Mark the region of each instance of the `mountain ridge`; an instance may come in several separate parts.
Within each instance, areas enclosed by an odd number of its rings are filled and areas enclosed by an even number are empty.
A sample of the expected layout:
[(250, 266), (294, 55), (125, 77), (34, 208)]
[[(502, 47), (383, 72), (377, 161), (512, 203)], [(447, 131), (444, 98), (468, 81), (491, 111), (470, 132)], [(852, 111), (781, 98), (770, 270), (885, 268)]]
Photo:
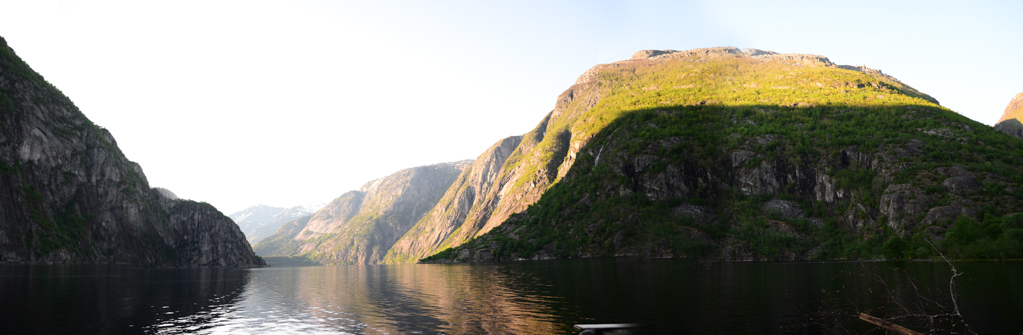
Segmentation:
[[(940, 240), (958, 229), (951, 224), (961, 216), (985, 226), (1020, 208), (1018, 166), (1020, 144), (940, 106), (937, 100), (875, 69), (833, 64), (824, 56), (772, 52), (728, 47), (673, 51), (644, 50), (625, 61), (598, 65), (585, 72), (560, 98), (555, 111), (545, 119), (547, 133), (568, 132), (564, 156), (553, 149), (558, 173), (544, 187), (539, 201), (522, 201), (529, 207), (509, 216), (499, 227), (426, 259), (430, 261), (477, 261), (635, 255), (651, 257), (706, 257), (724, 260), (796, 259), (831, 259), (837, 257), (874, 257), (891, 241), (903, 241), (911, 251), (900, 250), (897, 257), (914, 257), (925, 237)], [(557, 118), (560, 107), (577, 108), (570, 118)], [(990, 237), (998, 243), (1010, 243), (1012, 238), (996, 234)], [(535, 186), (528, 178), (514, 184)], [(947, 243), (966, 250), (974, 245)], [(938, 189), (952, 191), (939, 196)]]

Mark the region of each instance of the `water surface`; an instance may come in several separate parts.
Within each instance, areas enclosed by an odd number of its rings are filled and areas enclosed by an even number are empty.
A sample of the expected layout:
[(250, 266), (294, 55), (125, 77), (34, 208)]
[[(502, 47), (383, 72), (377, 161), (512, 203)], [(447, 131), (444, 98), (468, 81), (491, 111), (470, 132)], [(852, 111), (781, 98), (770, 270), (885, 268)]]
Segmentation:
[[(120, 266), (1, 266), (0, 276), (0, 333), (293, 334), (473, 334), (496, 333), (519, 334), (574, 334), (573, 323), (641, 323), (646, 334), (771, 333), (822, 333), (821, 327), (798, 328), (809, 320), (809, 312), (838, 306), (851, 313), (860, 310), (881, 316), (892, 311), (881, 285), (863, 273), (880, 274), (892, 288), (911, 288), (909, 280), (931, 291), (930, 298), (946, 303), (949, 268), (944, 263), (920, 262), (838, 263), (699, 263), (682, 260), (596, 259), (485, 264), (429, 265), (332, 266), (249, 269), (143, 269)], [(958, 265), (966, 274), (958, 280), (963, 288), (960, 305), (971, 326), (980, 333), (1020, 333), (1023, 329), (1023, 262), (965, 262)], [(850, 318), (844, 325), (865, 332), (870, 326)]]

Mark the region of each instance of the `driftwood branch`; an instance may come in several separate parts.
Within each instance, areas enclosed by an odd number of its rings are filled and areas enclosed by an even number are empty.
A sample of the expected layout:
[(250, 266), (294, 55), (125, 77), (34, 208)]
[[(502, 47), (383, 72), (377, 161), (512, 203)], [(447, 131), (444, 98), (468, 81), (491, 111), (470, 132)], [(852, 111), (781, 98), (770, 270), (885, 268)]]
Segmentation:
[(898, 325), (882, 319), (862, 313), (859, 314), (859, 319), (873, 324), (877, 326), (900, 334), (907, 335), (923, 335), (923, 333), (918, 332)]

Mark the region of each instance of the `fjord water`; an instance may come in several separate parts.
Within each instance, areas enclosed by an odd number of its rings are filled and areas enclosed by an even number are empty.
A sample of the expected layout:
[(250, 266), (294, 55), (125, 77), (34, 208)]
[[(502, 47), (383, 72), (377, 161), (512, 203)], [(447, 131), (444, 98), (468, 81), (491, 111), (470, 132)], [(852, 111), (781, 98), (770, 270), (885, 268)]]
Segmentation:
[[(489, 264), (340, 266), (241, 269), (144, 269), (121, 266), (0, 266), (0, 334), (58, 333), (257, 334), (412, 334), (477, 334), (481, 333), (536, 334), (574, 334), (573, 323), (640, 323), (642, 333), (785, 333), (785, 327), (807, 322), (807, 312), (819, 309), (824, 301), (876, 311), (883, 305), (882, 286), (861, 274), (868, 270), (887, 277), (891, 286), (906, 285), (906, 275), (935, 291), (947, 288), (949, 273), (947, 264), (930, 262), (828, 263), (702, 263), (680, 260), (594, 259)], [(958, 266), (966, 274), (961, 278), (963, 313), (979, 333), (1018, 333), (1023, 330), (1023, 262), (962, 262)], [(846, 320), (853, 329), (870, 330), (857, 320)], [(813, 327), (795, 332), (819, 333)], [(943, 301), (947, 294), (934, 296)]]

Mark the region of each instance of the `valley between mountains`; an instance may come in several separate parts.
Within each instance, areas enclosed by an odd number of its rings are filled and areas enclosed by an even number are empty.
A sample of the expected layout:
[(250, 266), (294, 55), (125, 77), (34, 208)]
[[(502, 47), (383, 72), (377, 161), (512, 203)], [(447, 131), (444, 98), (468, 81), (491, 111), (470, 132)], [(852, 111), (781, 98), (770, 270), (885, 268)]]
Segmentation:
[(290, 257), (323, 264), (357, 264), (496, 261), (628, 256), (736, 261), (936, 258), (931, 241), (944, 253), (960, 259), (1023, 258), (1023, 124), (1023, 94), (1013, 97), (996, 127), (988, 127), (941, 106), (936, 99), (876, 69), (835, 64), (823, 56), (731, 48), (639, 51), (630, 59), (592, 67), (557, 98), (554, 108), (531, 130), (499, 140), (474, 159), (408, 168), (369, 182), (318, 208), (256, 206), (228, 217), (206, 203), (179, 199), (170, 190), (150, 187), (141, 167), (124, 156), (110, 132), (91, 122), (70, 100), (26, 64), (0, 38), (0, 264), (128, 264), (151, 267), (260, 267), (264, 257)]
[(1019, 96), (1011, 102), (1001, 123), (993, 129), (940, 106), (937, 100), (880, 71), (863, 67), (836, 65), (823, 56), (731, 48), (710, 48), (685, 51), (640, 50), (631, 59), (592, 67), (556, 99), (555, 108), (526, 133), (498, 141), (475, 159), (404, 169), (347, 192), (315, 212), (284, 223), (273, 234), (255, 241), (254, 252), (262, 256), (303, 257), (324, 264), (356, 264), (488, 261), (618, 256), (685, 257), (727, 261), (936, 258), (928, 240), (956, 258), (1023, 258), (1023, 186), (1023, 127), (1019, 127)]

